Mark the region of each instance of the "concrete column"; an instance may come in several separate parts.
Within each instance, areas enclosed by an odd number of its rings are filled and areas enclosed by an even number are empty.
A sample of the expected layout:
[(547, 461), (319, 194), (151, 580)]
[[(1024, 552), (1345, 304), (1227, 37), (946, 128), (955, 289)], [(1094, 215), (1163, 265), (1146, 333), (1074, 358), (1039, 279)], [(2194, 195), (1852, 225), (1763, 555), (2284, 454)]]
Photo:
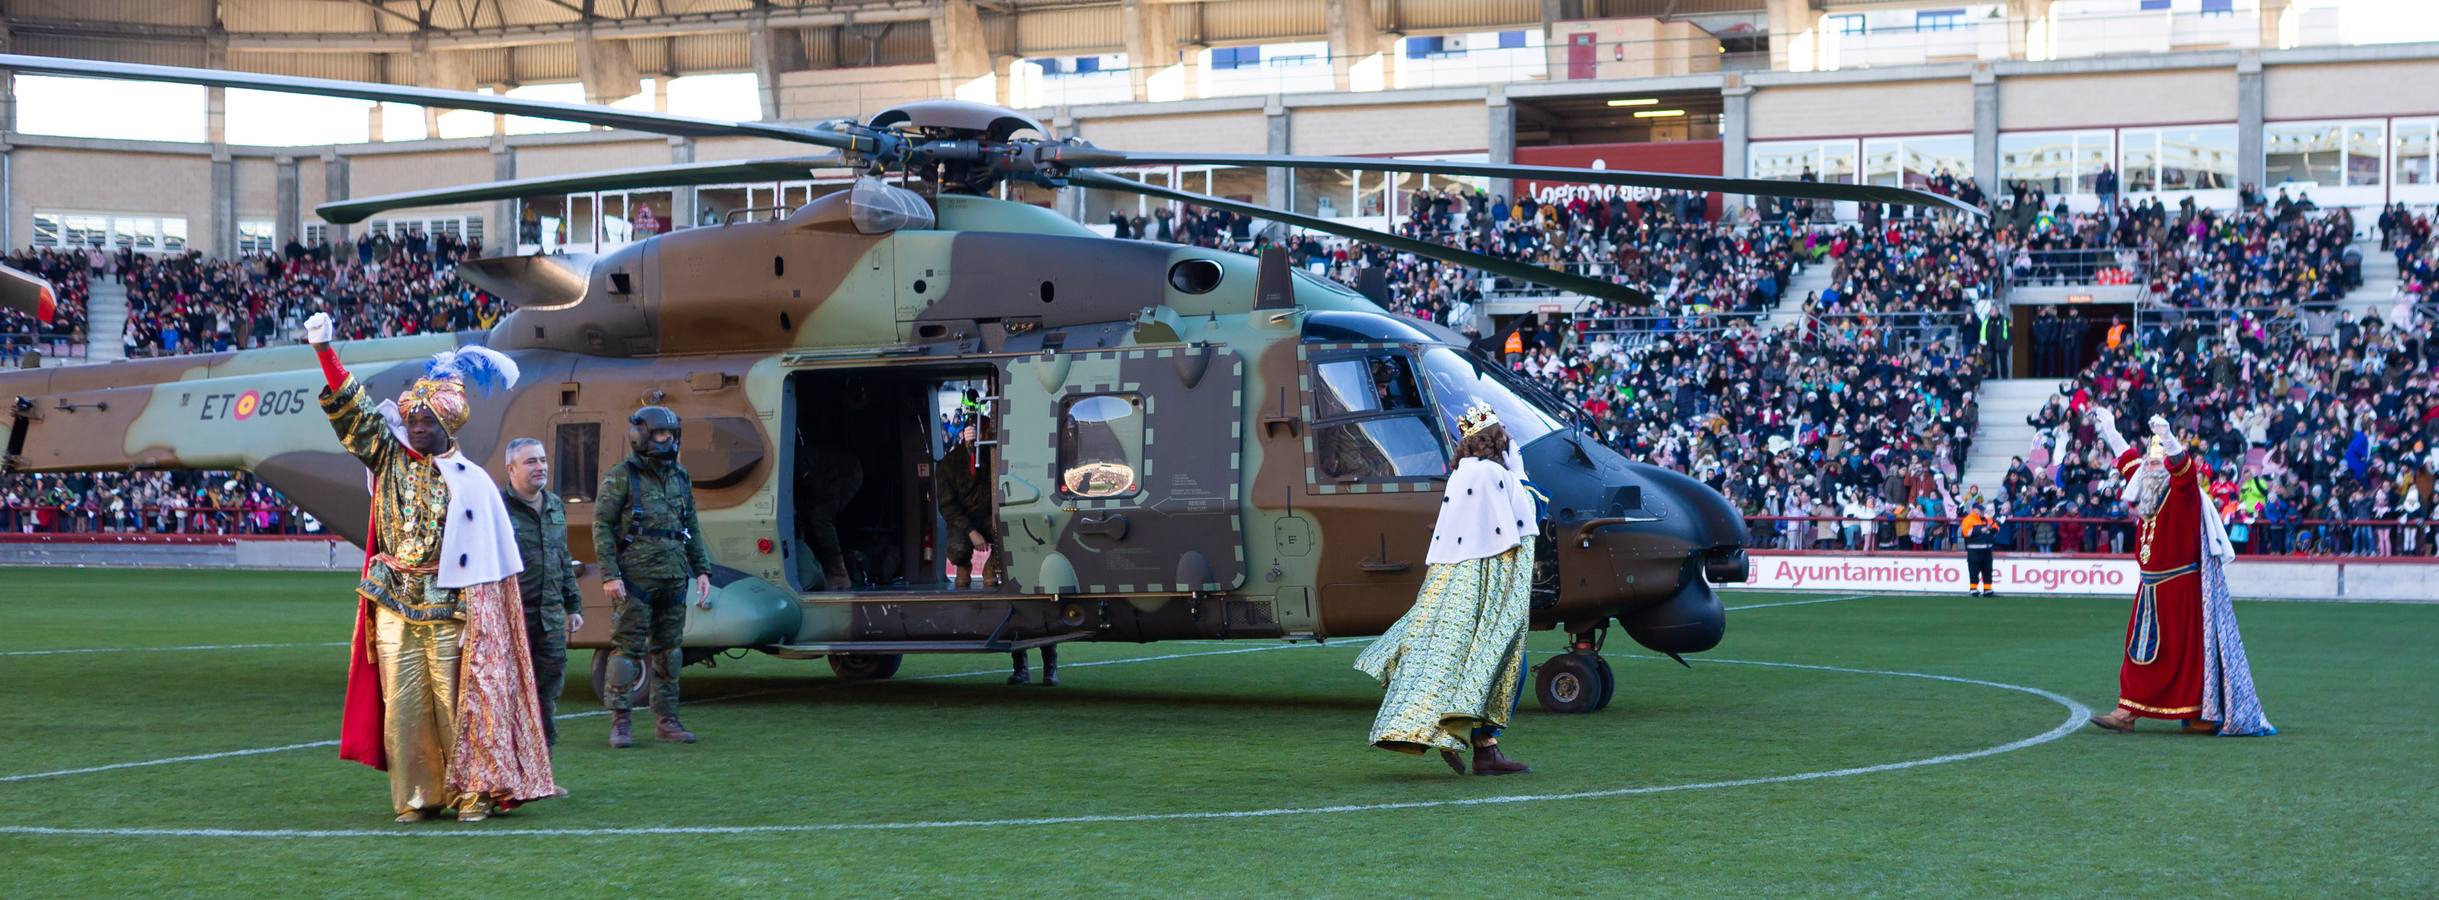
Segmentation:
[(2246, 50), (2239, 58), (2236, 71), (2237, 88), (2238, 180), (2241, 185), (2250, 185), (2257, 190), (2263, 189), (2266, 172), (2263, 138), (2265, 111), (2265, 90), (2260, 59), (2256, 52)]
[[(1516, 116), (1514, 107), (1504, 95), (1504, 85), (1493, 83), (1486, 86), (1486, 109), (1488, 117), (1488, 162), (1502, 165), (1513, 164), (1516, 141), (1515, 134)], [(1513, 179), (1496, 178), (1489, 180), (1489, 191), (1495, 195), (1512, 197), (1514, 186)]]
[(804, 49), (797, 30), (770, 26), (765, 12), (753, 19), (748, 30), (750, 48), (764, 120), (776, 120), (782, 116), (782, 76), (785, 72), (804, 68), (806, 64)]
[[(495, 140), (508, 134), (508, 118), (507, 114), (493, 114), (490, 133)], [(505, 83), (490, 84), (493, 93), (505, 96), (513, 85)], [(439, 134), (435, 132), (429, 137), (438, 138)], [(510, 48), (509, 52), (513, 55), (514, 49)]]
[[(351, 197), (347, 159), (332, 150), (327, 150), (321, 155), (325, 179), (325, 202), (344, 200)], [(333, 246), (334, 255), (342, 246), (351, 243), (350, 226), (331, 222), (326, 229), (326, 238)]]
[(1721, 175), (1731, 178), (1742, 178), (1748, 176), (1749, 126), (1749, 104), (1754, 88), (1742, 84), (1739, 76), (1732, 73), (1725, 76), (1730, 82), (1722, 91), (1722, 110), (1720, 126), (1721, 152)]
[(1327, 0), (1325, 14), (1326, 30), (1333, 74), (1334, 89), (1341, 92), (1352, 90), (1351, 69), (1379, 51), (1380, 37), (1374, 14), (1373, 0)]
[(2052, 11), (2053, 0), (2008, 0), (2005, 11), (2009, 58), (2024, 60), (2050, 59), (2056, 57), (2054, 41), (2055, 32)]
[(1973, 175), (1985, 195), (1997, 196), (2002, 190), (1998, 151), (1999, 124), (2000, 120), (1999, 93), (1994, 70), (1987, 62), (1976, 65), (1972, 73), (1973, 95)]
[[(419, 86), (472, 92), (476, 85), (470, 60), (466, 51), (432, 50), (425, 34), (419, 32), (410, 37), (412, 76)], [(423, 112), (426, 139), (437, 139), (440, 135), (439, 119), (445, 110), (435, 107), (424, 107)]]
[(217, 145), (213, 156), (211, 166), (211, 245), (201, 249), (210, 254), (226, 256), (237, 252), (236, 190), (234, 162), (224, 145)]
[[(697, 222), (696, 187), (688, 185), (673, 186), (671, 207), (668, 211), (666, 229), (671, 230), (695, 226)], [(668, 140), (671, 150), (671, 163), (676, 164), (688, 164), (695, 161), (696, 146), (693, 138), (672, 137)]]
[(662, 73), (655, 76), (653, 94), (653, 107), (656, 112), (669, 113), (669, 84), (674, 76), (667, 73)]
[(2258, 0), (2259, 30), (2259, 49), (2276, 49), (2284, 46), (2284, 22), (2291, 0)]
[(300, 173), (298, 160), (294, 157), (282, 156), (275, 159), (276, 187), (275, 242), (283, 248), (288, 241), (301, 241), (302, 233), (300, 225), (301, 217)]
[[(629, 42), (623, 40), (595, 38), (589, 25), (577, 35), (576, 53), (580, 76), (588, 102), (599, 105), (606, 105), (642, 92), (641, 79)], [(596, 130), (608, 130), (604, 125)]]
[[(516, 200), (501, 200), (493, 204), (490, 226), (486, 230), (486, 255), (516, 255), (519, 240), (520, 212)], [(490, 144), (495, 181), (505, 181), (516, 178), (515, 149), (506, 142), (504, 134), (494, 134)]]
[[(385, 126), (382, 104), (375, 103), (367, 111), (367, 141), (377, 143), (385, 140)], [(428, 136), (437, 136), (429, 133)]]
[[(221, 87), (206, 87), (206, 142), (215, 145), (226, 145), (226, 89)], [(205, 64), (207, 68), (222, 69), (227, 68), (227, 41), (225, 35), (214, 35), (206, 39)]]
[[(1063, 190), (1057, 195), (1056, 208), (1060, 213), (1075, 221), (1083, 222), (1085, 205), (1085, 188), (1070, 187)], [(1052, 130), (1052, 137), (1062, 140), (1078, 136), (1079, 128), (1065, 106), (1059, 106), (1045, 124)]]
[(1772, 59), (1772, 70), (1777, 71), (1813, 71), (1820, 68), (1819, 49), (1819, 35), (1823, 12), (1814, 8), (1810, 0), (1768, 0), (1766, 9)]
[(930, 15), (930, 32), (938, 81), (938, 96), (987, 103), (988, 97), (961, 93), (969, 84), (993, 73), (987, 43), (973, 0), (932, 0)]
[(1174, 66), (1178, 55), (1169, 5), (1151, 0), (1122, 0), (1121, 13), (1133, 100), (1144, 101), (1152, 99), (1151, 87), (1154, 76)]
[[(1267, 154), (1282, 155), (1291, 152), (1291, 118), (1278, 95), (1274, 94), (1267, 99), (1265, 110), (1267, 125)], [(1292, 170), (1281, 167), (1271, 167), (1266, 169), (1266, 205), (1280, 209), (1291, 209), (1293, 183)]]
[[(0, 69), (0, 248), (14, 248), (19, 246), (18, 237), (15, 231), (13, 160), (10, 156), (11, 147), (6, 141), (16, 133), (16, 106), (13, 71)], [(6, 22), (0, 20), (0, 53), (15, 53), (13, 37)]]

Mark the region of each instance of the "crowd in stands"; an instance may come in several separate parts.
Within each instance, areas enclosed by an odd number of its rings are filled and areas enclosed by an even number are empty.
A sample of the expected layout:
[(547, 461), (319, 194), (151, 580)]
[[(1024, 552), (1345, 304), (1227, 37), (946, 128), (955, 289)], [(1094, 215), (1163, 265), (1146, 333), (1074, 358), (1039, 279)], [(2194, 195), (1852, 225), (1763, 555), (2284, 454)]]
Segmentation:
[(248, 473), (165, 471), (124, 473), (12, 474), (0, 478), (0, 534), (49, 533), (141, 533), (210, 535), (320, 535), (323, 525), (287, 501), (280, 493)]
[[(2114, 330), (2077, 371), (2067, 390), (2030, 419), (2040, 436), (2011, 466), (2001, 490), (2009, 514), (2018, 518), (2093, 517), (2125, 522), (2113, 462), (2083, 413), (2097, 402), (2117, 411), (2120, 424), (2133, 429), (2155, 412), (2168, 416), (2206, 468), (2215, 502), (2241, 553), (2337, 553), (2358, 556), (2429, 555), (2439, 551), (2439, 498), (2432, 493), (2439, 470), (2439, 400), (2439, 342), (2428, 300), (2435, 271), (2428, 216), (2395, 209), (2381, 212), (2382, 248), (2397, 255), (2400, 282), (2388, 302), (2335, 308), (2348, 290), (2361, 284), (2360, 263), (2348, 246), (2354, 221), (2343, 209), (2316, 216), (2300, 202), (2226, 214), (2191, 210), (2159, 227), (2159, 267), (2150, 286), (2155, 301), (2170, 309), (2142, 328)], [(2131, 535), (2126, 527), (2042, 523), (2011, 537), (2029, 550), (2122, 551)]]
[(494, 298), (456, 279), (458, 261), (478, 255), (481, 248), (467, 246), (446, 235), (428, 235), (416, 230), (394, 240), (387, 235), (360, 237), (352, 249), (291, 242), (281, 254), (258, 254), (234, 260), (207, 259), (196, 253), (164, 257), (128, 254), (115, 274), (126, 284), (128, 317), (121, 340), (129, 358), (263, 347), (293, 336), (312, 313), (328, 308), (340, 324), (342, 338), (349, 340), (488, 328), (504, 310)]
[[(2124, 552), (2132, 538), (2112, 464), (2082, 412), (2105, 402), (2130, 429), (2162, 410), (2192, 439), (2243, 552), (2439, 553), (2439, 435), (2430, 434), (2439, 348), (2427, 303), (2439, 269), (2429, 216), (2383, 209), (2380, 248), (2397, 256), (2401, 282), (2391, 304), (2345, 317), (2331, 311), (2362, 280), (2350, 213), (2258, 197), (2236, 212), (2144, 201), (2076, 214), (2027, 191), (1988, 225), (1957, 217), (1866, 211), (1856, 222), (1822, 223), (1811, 204), (1779, 204), (1721, 219), (1698, 194), (1498, 196), (1470, 189), (1418, 191), (1393, 227), (1401, 234), (1508, 259), (1643, 285), (1660, 301), (1648, 310), (1605, 306), (1524, 323), (1511, 366), (1550, 389), (1604, 440), (1632, 457), (1683, 470), (1718, 489), (1755, 520), (1757, 544), (1804, 548), (1953, 549), (1955, 519), (1978, 502), (2000, 521), (2002, 546), (2034, 552)], [(436, 239), (339, 252), (313, 247), (239, 261), (137, 260), (117, 271), (150, 324), (130, 327), (137, 348), (176, 352), (276, 341), (319, 302), (332, 306), (350, 338), (487, 327), (498, 306), (452, 277), (464, 249)], [(2005, 369), (2007, 323), (1992, 303), (2000, 279), (2037, 282), (2074, 277), (2055, 250), (2107, 253), (2092, 268), (2134, 273), (2157, 313), (2138, 323), (2042, 313), (2033, 319), (2034, 368), (2072, 376), (2070, 387), (2030, 421), (2040, 432), (1995, 485), (1960, 485), (1983, 377)], [(1374, 245), (1309, 234), (1284, 239), (1292, 265), (1342, 281), (1398, 312), (1464, 329), (1478, 304), (1523, 285)], [(232, 494), (282, 504), (249, 478), (137, 476), (31, 483), (19, 475), (0, 482), (18, 508), (73, 496), (56, 521), (107, 527), (112, 506), (149, 491), (178, 507), (232, 509)], [(1116, 234), (1259, 253), (1277, 234), (1234, 212), (1187, 207), (1110, 220)], [(137, 523), (172, 530), (302, 527), (293, 509), (255, 520), (214, 513)], [(1826, 287), (1786, 302), (1801, 313), (1774, 327), (1764, 317), (1800, 273), (1826, 268)], [(12, 530), (46, 527), (21, 515), (2, 521)], [(2374, 520), (2422, 524), (2409, 527), (2329, 523)]]
[(29, 249), (8, 253), (0, 262), (14, 269), (44, 277), (53, 287), (55, 306), (52, 322), (43, 323), (30, 313), (13, 309), (0, 309), (0, 367), (17, 367), (31, 350), (50, 356), (81, 355), (86, 338), (90, 277), (100, 270), (103, 255), (96, 250), (90, 257), (82, 252)]

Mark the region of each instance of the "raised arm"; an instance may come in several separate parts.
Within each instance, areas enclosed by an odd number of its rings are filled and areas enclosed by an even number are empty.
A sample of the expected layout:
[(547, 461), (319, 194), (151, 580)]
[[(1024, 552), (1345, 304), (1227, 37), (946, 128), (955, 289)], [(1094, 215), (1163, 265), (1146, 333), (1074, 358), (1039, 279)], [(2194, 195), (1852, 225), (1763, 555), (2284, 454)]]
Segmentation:
[(326, 386), (318, 397), (341, 444), (369, 467), (379, 468), (399, 446), (386, 421), (361, 385), (356, 382), (340, 361), (331, 342), (334, 327), (326, 313), (317, 313), (306, 322), (306, 335), (325, 374)]

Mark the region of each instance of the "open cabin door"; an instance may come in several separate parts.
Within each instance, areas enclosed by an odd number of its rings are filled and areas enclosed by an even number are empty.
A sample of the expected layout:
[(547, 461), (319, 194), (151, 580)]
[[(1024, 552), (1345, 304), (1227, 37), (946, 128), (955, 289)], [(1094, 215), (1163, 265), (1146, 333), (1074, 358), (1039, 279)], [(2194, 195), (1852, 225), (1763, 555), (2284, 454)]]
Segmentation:
[(1240, 503), (1242, 358), (1222, 348), (1198, 347), (1045, 353), (1003, 362), (999, 512), (1009, 576), (1022, 592), (1058, 595), (1216, 592), (1236, 589), (1245, 583)]

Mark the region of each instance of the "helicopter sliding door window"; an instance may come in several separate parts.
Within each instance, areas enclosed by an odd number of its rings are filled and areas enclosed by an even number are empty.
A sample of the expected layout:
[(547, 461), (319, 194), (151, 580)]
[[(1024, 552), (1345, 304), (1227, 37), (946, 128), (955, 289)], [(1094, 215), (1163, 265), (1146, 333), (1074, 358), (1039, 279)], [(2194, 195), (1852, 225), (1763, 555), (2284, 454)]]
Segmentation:
[(1079, 498), (1102, 499), (1132, 496), (1141, 489), (1139, 473), (1144, 429), (1143, 399), (1137, 394), (1098, 394), (1070, 398), (1063, 404), (1059, 444), (1060, 490), (1063, 495)]
[(600, 424), (589, 423), (564, 423), (557, 426), (551, 457), (552, 469), (552, 483), (557, 486), (564, 500), (572, 502), (589, 501), (599, 482)]
[(1445, 477), (1448, 463), (1447, 452), (1432, 423), (1409, 358), (1397, 352), (1324, 358), (1313, 363), (1314, 467), (1322, 482), (1338, 484)]

